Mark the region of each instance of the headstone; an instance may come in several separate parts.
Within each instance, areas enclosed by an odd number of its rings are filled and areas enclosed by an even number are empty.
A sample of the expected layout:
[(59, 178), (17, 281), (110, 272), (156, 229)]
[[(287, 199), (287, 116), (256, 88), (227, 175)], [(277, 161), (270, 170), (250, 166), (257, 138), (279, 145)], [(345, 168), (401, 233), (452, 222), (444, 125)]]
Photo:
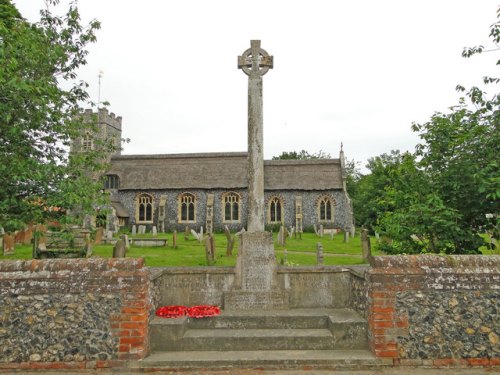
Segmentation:
[(113, 232), (111, 231), (107, 231), (106, 234), (106, 240), (108, 241), (112, 240), (113, 236)]
[(215, 261), (215, 242), (214, 237), (211, 233), (206, 237), (205, 242), (205, 247), (207, 263), (208, 266), (214, 265)]
[(15, 235), (14, 235), (9, 232), (8, 232), (3, 235), (3, 255), (9, 255), (14, 254), (15, 246)]
[(128, 235), (124, 234), (123, 233), (120, 237), (123, 242), (125, 245), (125, 253), (129, 250), (130, 246), (130, 242), (128, 238)]
[(320, 233), (318, 229), (316, 224), (313, 224), (313, 228), (316, 235), (319, 236), (320, 236)]
[(190, 230), (188, 226), (186, 226), (185, 229), (184, 233), (184, 237), (185, 241), (188, 241), (189, 240)]
[(294, 236), (295, 232), (295, 228), (292, 226), (288, 232), (288, 235), (290, 239)]
[(213, 216), (214, 208), (213, 210), (215, 194), (207, 194), (206, 213), (206, 232), (208, 233), (212, 233), (213, 231)]
[(134, 223), (134, 225), (132, 225), (132, 236), (135, 236), (137, 233), (137, 227)]
[(228, 256), (232, 256), (232, 252), (233, 252), (235, 236), (231, 235), (231, 234), (227, 225), (224, 226), (224, 231), (227, 241), (226, 255)]
[(113, 248), (113, 257), (116, 258), (124, 258), (126, 254), (126, 247), (124, 241), (121, 239), (119, 239)]
[(316, 246), (317, 264), (319, 265), (323, 265), (324, 261), (323, 247), (322, 243), (318, 242)]
[(349, 241), (349, 232), (350, 231), (346, 230), (344, 232), (344, 243), (350, 242)]
[(47, 242), (47, 238), (45, 234), (46, 234), (47, 230), (46, 226), (42, 224), (38, 224), (36, 227), (35, 231), (35, 235), (38, 237), (38, 241), (34, 241), (37, 242), (37, 247), (42, 250), (46, 250)]
[(146, 234), (146, 226), (144, 225), (140, 225), (139, 228), (139, 232), (141, 233), (138, 233), (142, 235)]
[(380, 238), (380, 234), (377, 232), (375, 232), (375, 236), (378, 241)]
[(285, 249), (284, 248), (283, 261), (286, 266), (288, 262), (287, 257), (287, 250)]
[(278, 244), (281, 246), (285, 246), (286, 238), (284, 227), (285, 226), (281, 225), (278, 234)]
[(174, 230), (173, 233), (172, 242), (172, 246), (175, 250), (177, 247), (177, 230)]
[(154, 227), (153, 225), (152, 230), (151, 232), (153, 237), (157, 237), (158, 233), (157, 231), (157, 227), (155, 225)]
[(362, 229), (361, 234), (361, 239), (362, 251), (363, 261), (368, 262), (372, 255), (371, 254), (371, 247), (369, 234), (367, 229)]
[(320, 225), (319, 234), (320, 238), (323, 238), (324, 234), (324, 229), (323, 225)]
[(29, 225), (24, 231), (24, 237), (22, 242), (24, 245), (28, 245), (31, 244), (33, 237), (33, 224), (29, 224)]
[(330, 230), (330, 240), (333, 240), (334, 239), (335, 231), (336, 230), (332, 230), (331, 232)]
[(104, 228), (102, 227), (98, 227), (96, 230), (95, 234), (95, 238), (94, 243), (95, 245), (99, 245), (102, 243), (104, 232)]

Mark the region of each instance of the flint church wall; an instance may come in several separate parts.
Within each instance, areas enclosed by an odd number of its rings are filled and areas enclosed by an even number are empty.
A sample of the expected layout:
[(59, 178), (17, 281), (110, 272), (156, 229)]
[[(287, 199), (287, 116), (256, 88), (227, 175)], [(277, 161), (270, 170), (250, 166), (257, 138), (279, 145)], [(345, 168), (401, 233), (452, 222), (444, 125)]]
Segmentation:
[[(159, 204), (161, 196), (166, 196), (166, 208), (165, 231), (183, 231), (187, 225), (191, 229), (199, 230), (200, 226), (206, 227), (207, 203), (208, 195), (214, 194), (214, 230), (223, 231), (226, 224), (232, 232), (238, 231), (247, 225), (248, 194), (246, 189), (225, 190), (221, 189), (206, 190), (202, 189), (189, 189), (187, 190), (155, 190), (137, 191), (121, 190), (116, 193), (118, 198), (129, 214), (129, 226), (140, 223), (136, 222), (136, 195), (143, 193), (151, 194), (154, 200), (153, 223), (145, 224), (150, 226), (155, 225), (159, 228)], [(351, 227), (350, 220), (351, 216), (349, 203), (344, 192), (339, 190), (321, 191), (279, 190), (281, 191), (265, 191), (266, 216), (269, 199), (277, 196), (283, 204), (282, 210), (284, 223), (288, 228), (296, 226), (296, 208), (295, 201), (298, 196), (302, 197), (303, 221), (304, 230), (312, 229), (313, 225), (319, 225), (318, 210), (318, 200), (325, 195), (332, 198), (334, 203), (333, 212), (333, 222), (322, 223), (325, 228), (336, 228), (345, 229)], [(225, 222), (222, 201), (222, 194), (235, 191), (241, 197), (239, 214), (240, 218), (239, 222)], [(178, 196), (184, 193), (192, 193), (196, 198), (196, 213), (194, 222), (179, 222), (178, 207)], [(270, 224), (266, 218), (266, 225)]]

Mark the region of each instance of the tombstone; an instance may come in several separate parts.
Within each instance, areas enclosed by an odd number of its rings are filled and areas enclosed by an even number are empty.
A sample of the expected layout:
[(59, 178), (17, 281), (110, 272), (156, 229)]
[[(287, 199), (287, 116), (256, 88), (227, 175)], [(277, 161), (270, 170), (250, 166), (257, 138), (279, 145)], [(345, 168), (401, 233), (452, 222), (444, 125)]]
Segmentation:
[(124, 258), (126, 255), (126, 247), (125, 242), (121, 239), (119, 239), (113, 248), (113, 257), (116, 258)]
[(142, 235), (146, 234), (146, 226), (144, 225), (140, 225), (139, 228), (139, 234)]
[(35, 234), (38, 238), (37, 245), (38, 248), (42, 250), (46, 250), (47, 242), (47, 238), (45, 234), (46, 234), (47, 230), (46, 226), (42, 224), (38, 224), (35, 229)]
[(371, 247), (369, 234), (367, 229), (362, 229), (361, 234), (361, 239), (362, 251), (363, 261), (368, 262), (372, 255), (371, 254)]
[(3, 235), (3, 255), (9, 255), (14, 254), (15, 246), (15, 235), (14, 235), (9, 232), (8, 232)]
[(175, 250), (177, 247), (177, 230), (174, 230), (172, 236), (172, 246)]
[(320, 225), (319, 232), (319, 237), (322, 238), (323, 238), (324, 234), (324, 229), (323, 225)]
[(285, 246), (286, 242), (286, 238), (284, 226), (282, 225), (281, 224), (278, 234), (278, 244), (281, 246)]
[(207, 263), (208, 266), (214, 265), (215, 261), (215, 242), (214, 237), (211, 233), (206, 237), (205, 242), (205, 248)]
[(29, 225), (24, 231), (24, 237), (22, 243), (23, 245), (27, 245), (31, 244), (33, 237), (33, 224), (29, 224)]
[(377, 240), (377, 242), (380, 238), (380, 234), (377, 232), (375, 232), (375, 236)]
[(283, 264), (286, 265), (287, 265), (288, 262), (287, 257), (287, 251), (288, 250), (284, 249), (283, 258)]
[(134, 223), (134, 225), (132, 225), (132, 231), (131, 235), (134, 236), (137, 234), (137, 227)]
[(288, 236), (291, 240), (293, 236), (294, 237), (296, 238), (295, 233), (295, 228), (292, 226), (288, 232)]
[(130, 242), (128, 238), (128, 235), (124, 234), (123, 233), (120, 237), (123, 242), (124, 242), (125, 246), (125, 252), (127, 252), (129, 250), (130, 246)]
[(324, 261), (323, 247), (322, 243), (318, 242), (316, 245), (317, 264), (318, 265), (323, 265)]
[(111, 241), (113, 237), (113, 232), (108, 230), (106, 233), (106, 241)]
[(233, 252), (235, 236), (231, 234), (227, 225), (224, 226), (224, 231), (227, 241), (226, 255), (228, 256), (232, 256), (232, 252)]
[(185, 241), (188, 241), (189, 240), (190, 230), (188, 226), (186, 226), (185, 229), (184, 233), (184, 237)]
[(153, 237), (157, 237), (158, 233), (157, 231), (157, 227), (155, 225), (154, 227), (153, 225), (152, 230), (151, 232)]
[(334, 239), (335, 231), (336, 230), (331, 230), (330, 233), (330, 240), (333, 240)]
[(313, 226), (315, 234), (318, 236), (320, 235), (319, 232), (318, 228), (317, 227), (315, 223)]
[(104, 232), (104, 228), (102, 227), (98, 227), (95, 232), (94, 245), (99, 245), (102, 243)]
[(349, 241), (349, 232), (350, 231), (346, 230), (344, 232), (344, 243), (350, 242)]

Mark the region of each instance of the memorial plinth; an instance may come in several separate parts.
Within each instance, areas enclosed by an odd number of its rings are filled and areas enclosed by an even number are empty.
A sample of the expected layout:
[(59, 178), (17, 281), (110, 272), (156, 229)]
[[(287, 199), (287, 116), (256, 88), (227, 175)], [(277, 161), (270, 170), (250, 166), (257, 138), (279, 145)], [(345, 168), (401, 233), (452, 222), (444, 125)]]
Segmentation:
[(289, 301), (288, 293), (282, 290), (278, 284), (277, 279), (277, 269), (272, 234), (268, 232), (246, 232), (241, 235), (235, 274), (235, 278), (232, 290), (224, 294), (224, 309), (229, 310), (270, 309), (288, 309)]
[(260, 40), (251, 40), (251, 47), (238, 57), (238, 68), (242, 69), (248, 77), (248, 185), (249, 189), (248, 198), (248, 231), (241, 235), (236, 268), (235, 279), (232, 289), (224, 294), (224, 310), (273, 309), (288, 309), (289, 301), (288, 293), (281, 289), (277, 282), (277, 268), (272, 234), (264, 231), (264, 173), (263, 142), (262, 77), (273, 65), (273, 57), (260, 47)]

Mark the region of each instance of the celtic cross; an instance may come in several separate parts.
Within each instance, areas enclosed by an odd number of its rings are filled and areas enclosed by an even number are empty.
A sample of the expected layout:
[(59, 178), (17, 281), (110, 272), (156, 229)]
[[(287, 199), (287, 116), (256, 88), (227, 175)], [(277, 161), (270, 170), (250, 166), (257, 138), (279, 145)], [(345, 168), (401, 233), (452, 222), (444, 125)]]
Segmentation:
[(242, 55), (238, 57), (238, 68), (243, 70), (246, 75), (251, 76), (262, 76), (267, 73), (268, 70), (273, 68), (273, 56), (269, 56), (269, 55), (265, 50), (260, 47), (262, 41), (258, 40), (251, 40), (251, 48), (247, 49)]
[(262, 77), (269, 69), (273, 67), (273, 57), (260, 47), (260, 40), (251, 40), (251, 47), (238, 57), (238, 68), (243, 70), (248, 77), (248, 188), (249, 192), (248, 199), (248, 223), (247, 230), (250, 232), (264, 232), (264, 171), (263, 148), (263, 107), (262, 92), (263, 82)]

